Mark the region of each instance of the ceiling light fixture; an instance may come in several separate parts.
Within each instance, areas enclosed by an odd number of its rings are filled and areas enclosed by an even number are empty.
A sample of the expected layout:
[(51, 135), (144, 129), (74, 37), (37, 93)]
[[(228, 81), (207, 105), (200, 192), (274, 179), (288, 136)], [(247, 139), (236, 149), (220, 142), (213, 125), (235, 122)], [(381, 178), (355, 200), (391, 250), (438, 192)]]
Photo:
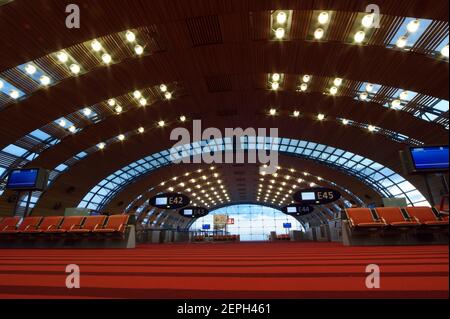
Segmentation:
[(104, 149), (105, 147), (105, 143), (103, 142), (100, 143), (96, 146), (100, 149)]
[(335, 86), (339, 87), (342, 83), (343, 79), (342, 81), (342, 78), (335, 78), (333, 82)]
[(142, 95), (140, 91), (139, 90), (135, 90), (133, 93), (134, 98), (138, 99), (141, 98)]
[(144, 52), (144, 48), (140, 45), (136, 45), (134, 48), (135, 53), (138, 55), (142, 55)]
[(279, 86), (279, 83), (277, 82), (272, 82), (271, 85), (271, 89), (274, 90), (278, 90)]
[(146, 106), (147, 104), (147, 100), (146, 99), (142, 97), (142, 98), (139, 99), (139, 104), (142, 106)]
[(409, 33), (414, 33), (419, 29), (420, 25), (420, 20), (416, 19), (411, 21), (410, 21), (407, 26), (407, 29)]
[(449, 58), (449, 46), (448, 44), (442, 48), (441, 52), (442, 56), (447, 57), (445, 58)]
[(272, 116), (276, 115), (276, 109), (273, 108), (269, 110), (269, 114)]
[(68, 61), (68, 57), (67, 53), (66, 53), (62, 51), (57, 53), (57, 59), (62, 63), (66, 63)]
[(407, 38), (406, 36), (402, 36), (397, 40), (396, 45), (399, 48), (404, 48), (407, 44)]
[(119, 136), (118, 134), (118, 138), (121, 142), (122, 141), (125, 139), (125, 135), (124, 134), (120, 134)]
[(162, 120), (158, 122), (158, 126), (160, 127), (164, 127), (165, 125), (165, 121)]
[(329, 20), (329, 13), (327, 12), (321, 12), (318, 16), (318, 20), (319, 24), (326, 24)]
[(182, 116), (181, 115), (179, 119), (181, 122), (185, 122), (186, 121), (186, 117), (183, 115)]
[(120, 105), (117, 105), (115, 108), (115, 112), (119, 114), (120, 113), (124, 110), (123, 109)]
[(49, 85), (51, 81), (50, 77), (46, 76), (47, 75), (42, 75), (39, 80), (40, 80), (40, 83), (45, 86)]
[(70, 126), (68, 130), (70, 131), (68, 132), (75, 133), (76, 129), (76, 127), (72, 125), (73, 126)]
[(165, 92), (164, 97), (167, 99), (165, 100), (170, 100), (172, 97), (172, 93), (170, 92)]
[(300, 86), (300, 90), (303, 91), (303, 92), (307, 90), (308, 86), (306, 83), (302, 83)]
[(285, 24), (287, 20), (287, 14), (285, 12), (281, 11), (277, 14), (276, 18), (277, 22), (277, 23), (281, 24)]
[(368, 15), (364, 15), (361, 22), (363, 27), (367, 28), (371, 28), (373, 24), (374, 20), (374, 14), (366, 14)]
[(368, 96), (368, 93), (366, 92), (361, 92), (359, 96), (360, 100), (364, 101), (367, 100)]
[(275, 36), (276, 38), (281, 40), (282, 39), (284, 38), (285, 34), (285, 29), (280, 27), (281, 28), (277, 28), (275, 31)]
[(342, 124), (347, 125), (349, 124), (349, 120), (347, 119), (342, 119)]
[(365, 36), (365, 32), (363, 31), (359, 31), (354, 35), (354, 39), (356, 43), (362, 43), (364, 40)]
[(145, 130), (144, 127), (139, 127), (138, 130), (139, 133), (144, 133)]
[(280, 80), (280, 74), (278, 73), (273, 73), (272, 76), (272, 81), (277, 82)]
[(319, 40), (323, 37), (324, 33), (324, 30), (321, 28), (319, 28), (315, 30), (314, 34), (314, 38), (318, 40)]
[(101, 43), (97, 40), (93, 40), (91, 43), (91, 48), (95, 51), (97, 52), (101, 50), (102, 48), (102, 47)]
[(317, 115), (318, 120), (322, 121), (323, 120), (325, 119), (325, 115), (320, 113), (320, 114)]
[(106, 53), (102, 55), (102, 61), (106, 64), (107, 64), (111, 63), (112, 59), (110, 55)]
[(25, 67), (25, 71), (30, 75), (33, 75), (37, 70), (35, 66), (31, 64), (27, 64)]
[(80, 66), (77, 64), (71, 64), (69, 68), (70, 68), (71, 72), (75, 75), (79, 74), (81, 70)]
[(330, 88), (330, 93), (331, 95), (335, 95), (336, 94), (338, 90), (337, 87), (334, 86)]
[(368, 83), (365, 88), (366, 91), (368, 92), (372, 92), (373, 90), (373, 84)]
[(131, 31), (127, 31), (126, 34), (126, 38), (128, 42), (133, 42), (137, 39), (136, 38), (135, 34)]
[(84, 108), (83, 113), (85, 116), (90, 116), (92, 112), (93, 111), (89, 108)]
[(109, 107), (110, 106), (114, 106), (116, 103), (115, 99), (109, 99), (108, 102)]
[(295, 117), (299, 117), (300, 113), (297, 109), (296, 111), (293, 112), (293, 116)]
[(310, 75), (304, 75), (302, 78), (303, 82), (308, 83), (310, 81), (311, 77)]

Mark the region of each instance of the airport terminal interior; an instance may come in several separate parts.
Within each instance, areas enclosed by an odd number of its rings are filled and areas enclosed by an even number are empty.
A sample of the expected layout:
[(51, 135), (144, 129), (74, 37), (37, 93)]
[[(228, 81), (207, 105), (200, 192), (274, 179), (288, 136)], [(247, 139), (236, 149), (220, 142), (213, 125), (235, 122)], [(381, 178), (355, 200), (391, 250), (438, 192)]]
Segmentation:
[(109, 298), (158, 299), (295, 298), (439, 298), (449, 298), (448, 168), (449, 164), (449, 0), (357, 0), (335, 1), (309, 0), (78, 0), (0, 0), (0, 299)]

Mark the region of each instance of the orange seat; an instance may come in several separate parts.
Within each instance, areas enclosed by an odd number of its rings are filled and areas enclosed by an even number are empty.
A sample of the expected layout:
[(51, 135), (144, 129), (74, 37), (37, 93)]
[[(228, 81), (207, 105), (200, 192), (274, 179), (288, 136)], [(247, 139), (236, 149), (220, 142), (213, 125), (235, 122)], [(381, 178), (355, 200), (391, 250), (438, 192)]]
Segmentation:
[(85, 221), (83, 225), (75, 226), (71, 228), (68, 232), (73, 233), (88, 233), (93, 231), (94, 229), (102, 227), (105, 222), (106, 218), (106, 216), (89, 216), (85, 218)]
[(129, 217), (128, 215), (113, 215), (108, 217), (108, 219), (106, 223), (103, 227), (99, 228), (99, 227), (94, 229), (93, 232), (96, 233), (124, 233), (126, 228), (126, 227)]
[(18, 227), (16, 231), (12, 231), (10, 232), (16, 233), (23, 232), (29, 229), (36, 229), (42, 220), (42, 217), (26, 217)]
[(366, 228), (375, 227), (383, 227), (387, 224), (382, 220), (375, 220), (372, 215), (370, 208), (350, 208), (345, 210), (351, 227), (362, 227)]
[(397, 207), (381, 207), (376, 209), (376, 211), (379, 216), (383, 220), (390, 226), (399, 227), (408, 227), (419, 226), (420, 222), (414, 218), (410, 218), (406, 217), (402, 214), (401, 208)]
[(64, 217), (60, 216), (49, 216), (44, 218), (42, 222), (39, 226), (39, 227), (33, 229), (29, 228), (25, 230), (22, 231), (22, 233), (32, 234), (33, 233), (39, 233), (46, 232), (51, 229), (57, 229), (61, 223)]
[(47, 230), (44, 230), (45, 233), (63, 233), (67, 232), (76, 227), (81, 225), (83, 221), (84, 217), (82, 216), (68, 216), (70, 217), (65, 217), (60, 227), (58, 228), (51, 228)]
[(432, 208), (428, 207), (406, 207), (405, 209), (409, 215), (417, 219), (421, 224), (426, 225), (434, 226), (435, 225), (448, 225), (448, 217), (447, 215), (447, 220), (439, 218), (433, 211)]
[(5, 217), (0, 223), (0, 233), (7, 233), (11, 230), (15, 230), (17, 229), (17, 225), (21, 219), (21, 217)]

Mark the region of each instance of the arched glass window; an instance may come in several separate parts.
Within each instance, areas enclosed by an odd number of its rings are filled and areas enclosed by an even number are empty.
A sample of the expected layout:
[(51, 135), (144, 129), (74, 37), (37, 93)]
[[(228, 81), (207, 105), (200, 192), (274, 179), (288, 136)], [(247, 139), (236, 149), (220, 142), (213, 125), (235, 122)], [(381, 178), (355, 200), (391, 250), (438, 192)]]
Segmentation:
[[(270, 207), (257, 205), (235, 205), (220, 208), (211, 212), (206, 216), (198, 219), (190, 226), (190, 231), (202, 231), (202, 225), (210, 224), (211, 231), (214, 231), (214, 216), (222, 214), (233, 220), (233, 224), (228, 224), (225, 229), (217, 231), (225, 232), (232, 235), (240, 235), (240, 241), (261, 241), (268, 240), (270, 233), (274, 231), (278, 234), (286, 234), (291, 230), (304, 230), (300, 222), (293, 217), (285, 214), (280, 211)], [(290, 224), (292, 228), (284, 228), (283, 224)]]

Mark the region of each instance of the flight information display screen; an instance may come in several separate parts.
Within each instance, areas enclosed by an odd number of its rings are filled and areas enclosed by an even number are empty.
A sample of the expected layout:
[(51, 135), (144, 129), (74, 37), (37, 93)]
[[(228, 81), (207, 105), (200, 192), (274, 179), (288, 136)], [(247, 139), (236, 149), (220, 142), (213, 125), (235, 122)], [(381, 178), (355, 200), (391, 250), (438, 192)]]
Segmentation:
[(292, 228), (292, 224), (290, 223), (283, 223), (283, 228), (290, 229), (288, 228)]
[(448, 146), (430, 146), (426, 147), (414, 147), (410, 148), (411, 157), (413, 162), (414, 168), (419, 171), (426, 170), (448, 170), (449, 166), (449, 150)]
[(37, 180), (38, 176), (38, 169), (25, 169), (23, 170), (13, 170), (10, 174), (8, 179), (7, 188), (12, 189), (27, 189), (25, 188), (33, 189), (36, 185)]

